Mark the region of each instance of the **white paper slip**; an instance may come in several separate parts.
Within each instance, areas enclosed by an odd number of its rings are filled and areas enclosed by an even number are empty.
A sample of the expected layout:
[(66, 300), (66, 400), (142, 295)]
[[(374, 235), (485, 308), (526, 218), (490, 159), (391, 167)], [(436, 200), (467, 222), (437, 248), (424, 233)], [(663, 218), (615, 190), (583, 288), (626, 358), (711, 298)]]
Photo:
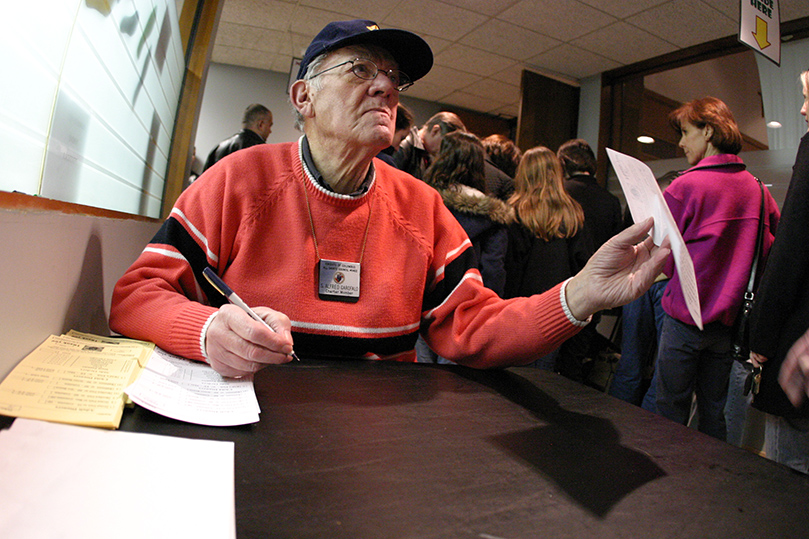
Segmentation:
[(17, 418), (9, 430), (0, 431), (0, 537), (22, 539), (56, 538), (65, 539), (125, 539), (193, 537), (197, 539), (236, 538), (235, 511), (234, 442), (199, 440), (100, 429)]
[(132, 401), (152, 411), (171, 418), (191, 423), (213, 426), (229, 426), (255, 423), (259, 421), (259, 406), (255, 394), (252, 376), (235, 379), (223, 377), (206, 364), (178, 357), (156, 347), (141, 375), (125, 391)]
[(650, 168), (642, 162), (632, 157), (607, 148), (608, 155), (619, 180), (632, 216), (635, 222), (643, 221), (650, 216), (654, 217), (654, 226), (652, 233), (655, 245), (660, 245), (665, 237), (669, 238), (673, 257), (680, 279), (681, 286), (688, 310), (698, 329), (703, 330), (700, 304), (693, 262), (680, 232), (667, 205), (657, 182)]

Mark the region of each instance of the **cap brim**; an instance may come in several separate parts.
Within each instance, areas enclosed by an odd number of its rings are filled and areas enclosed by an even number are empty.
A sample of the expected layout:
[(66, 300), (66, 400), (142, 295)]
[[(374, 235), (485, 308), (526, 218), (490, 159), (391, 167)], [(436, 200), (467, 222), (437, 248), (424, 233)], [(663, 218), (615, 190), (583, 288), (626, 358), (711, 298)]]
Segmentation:
[(346, 46), (359, 44), (376, 45), (389, 52), (397, 63), (399, 69), (405, 73), (414, 81), (418, 80), (429, 72), (433, 64), (433, 52), (425, 40), (416, 34), (408, 31), (397, 29), (380, 29), (359, 34), (334, 43), (328, 50), (332, 51)]

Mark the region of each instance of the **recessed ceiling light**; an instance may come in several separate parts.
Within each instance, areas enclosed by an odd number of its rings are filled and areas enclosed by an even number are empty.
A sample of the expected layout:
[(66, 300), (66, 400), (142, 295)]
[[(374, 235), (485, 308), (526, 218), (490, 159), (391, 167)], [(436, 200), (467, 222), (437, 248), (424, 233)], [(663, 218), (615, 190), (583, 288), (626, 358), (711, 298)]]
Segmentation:
[(767, 127), (775, 129), (781, 128), (782, 126), (783, 125), (776, 121), (772, 121), (768, 123), (767, 122)]
[(637, 141), (643, 144), (652, 144), (655, 142), (654, 138), (653, 138), (649, 136), (638, 136)]

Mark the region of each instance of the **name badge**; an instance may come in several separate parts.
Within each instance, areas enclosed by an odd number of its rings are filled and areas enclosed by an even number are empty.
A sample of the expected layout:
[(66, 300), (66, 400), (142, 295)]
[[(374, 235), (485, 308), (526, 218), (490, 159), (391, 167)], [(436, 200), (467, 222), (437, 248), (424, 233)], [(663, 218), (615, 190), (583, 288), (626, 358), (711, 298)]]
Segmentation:
[(319, 297), (323, 300), (351, 302), (358, 302), (360, 291), (360, 264), (347, 262), (321, 259), (319, 263)]

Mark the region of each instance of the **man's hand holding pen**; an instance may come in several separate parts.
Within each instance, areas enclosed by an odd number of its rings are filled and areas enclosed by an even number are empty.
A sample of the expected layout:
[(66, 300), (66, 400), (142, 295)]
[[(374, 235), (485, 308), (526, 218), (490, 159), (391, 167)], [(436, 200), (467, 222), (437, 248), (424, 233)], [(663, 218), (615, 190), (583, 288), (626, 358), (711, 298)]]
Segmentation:
[(291, 325), (287, 316), (282, 313), (263, 307), (253, 309), (270, 327), (254, 320), (243, 310), (235, 305), (225, 304), (213, 318), (206, 333), (205, 343), (208, 361), (217, 372), (226, 377), (238, 377), (254, 373), (270, 364), (283, 364), (292, 360), (293, 342), (290, 331)]

